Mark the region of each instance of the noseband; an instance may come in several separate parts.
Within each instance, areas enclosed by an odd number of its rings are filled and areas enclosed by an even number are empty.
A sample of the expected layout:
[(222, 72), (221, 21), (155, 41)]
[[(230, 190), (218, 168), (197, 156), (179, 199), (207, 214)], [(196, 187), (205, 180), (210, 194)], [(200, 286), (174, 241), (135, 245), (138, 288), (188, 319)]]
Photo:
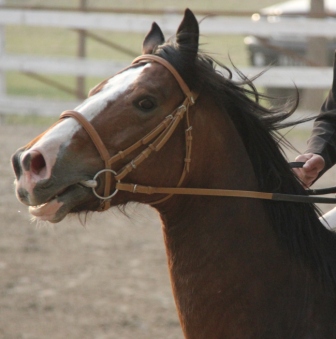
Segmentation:
[[(102, 201), (97, 211), (103, 211), (109, 209), (111, 198), (116, 195), (118, 191), (125, 191), (133, 193), (152, 194), (166, 194), (166, 197), (151, 204), (156, 204), (165, 201), (174, 194), (236, 197), (270, 200), (309, 203), (336, 203), (336, 198), (320, 197), (313, 197), (306, 195), (298, 195), (237, 190), (215, 189), (185, 188), (180, 188), (189, 169), (191, 158), (192, 137), (191, 133), (192, 127), (189, 120), (189, 107), (195, 104), (198, 95), (191, 91), (174, 67), (167, 61), (155, 55), (142, 55), (134, 60), (132, 65), (143, 61), (150, 61), (158, 63), (165, 67), (174, 76), (185, 96), (183, 103), (170, 114), (157, 126), (144, 137), (123, 151), (120, 151), (112, 157), (92, 124), (79, 112), (70, 110), (62, 113), (60, 119), (71, 117), (77, 120), (87, 132), (98, 151), (104, 163), (105, 168), (97, 172), (92, 180), (87, 180), (81, 181), (82, 185), (92, 188), (94, 195)], [(186, 127), (185, 131), (186, 153), (184, 161), (184, 167), (179, 181), (176, 187), (152, 187), (129, 183), (122, 183), (121, 180), (129, 173), (137, 168), (153, 151), (158, 152), (167, 142), (184, 116), (186, 116)], [(147, 146), (143, 151), (121, 169), (117, 172), (112, 169), (112, 165), (118, 161), (123, 159), (134, 151), (143, 146)], [(99, 194), (96, 189), (98, 185), (97, 178), (105, 173), (105, 184), (103, 196)], [(116, 182), (115, 189), (111, 194), (111, 186), (112, 174)], [(318, 194), (318, 190), (314, 191), (307, 190), (310, 195)]]

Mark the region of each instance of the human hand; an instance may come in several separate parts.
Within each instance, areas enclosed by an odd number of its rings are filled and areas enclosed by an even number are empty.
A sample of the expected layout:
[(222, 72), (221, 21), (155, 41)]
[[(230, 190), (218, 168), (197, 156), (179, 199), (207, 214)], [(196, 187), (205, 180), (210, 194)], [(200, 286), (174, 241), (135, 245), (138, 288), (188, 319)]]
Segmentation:
[(325, 165), (325, 162), (322, 156), (316, 154), (310, 153), (306, 153), (308, 154), (303, 154), (296, 157), (295, 161), (299, 162), (303, 162), (305, 163), (302, 168), (294, 168), (293, 170), (306, 187), (307, 187), (311, 186), (314, 181), (315, 181), (319, 174), (323, 169)]

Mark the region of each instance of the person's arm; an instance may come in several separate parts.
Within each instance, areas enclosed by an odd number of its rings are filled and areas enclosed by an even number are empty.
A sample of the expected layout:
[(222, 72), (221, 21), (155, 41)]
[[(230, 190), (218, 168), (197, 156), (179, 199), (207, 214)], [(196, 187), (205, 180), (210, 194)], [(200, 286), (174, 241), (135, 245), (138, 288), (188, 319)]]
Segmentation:
[(326, 99), (321, 108), (320, 114), (315, 121), (311, 136), (308, 141), (308, 148), (304, 154), (297, 157), (296, 161), (306, 162), (303, 168), (294, 170), (301, 181), (308, 187), (336, 163), (336, 56), (335, 54), (333, 81), (332, 86)]

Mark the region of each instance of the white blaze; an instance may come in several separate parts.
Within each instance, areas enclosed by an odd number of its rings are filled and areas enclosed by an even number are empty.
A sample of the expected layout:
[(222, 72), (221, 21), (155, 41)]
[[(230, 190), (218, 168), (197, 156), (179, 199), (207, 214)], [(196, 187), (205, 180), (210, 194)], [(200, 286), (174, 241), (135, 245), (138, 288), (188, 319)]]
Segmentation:
[(108, 103), (115, 100), (125, 92), (129, 87), (139, 76), (145, 68), (151, 66), (148, 63), (147, 65), (129, 69), (109, 79), (100, 92), (87, 99), (74, 110), (81, 113), (90, 121), (102, 111), (104, 110)]
[[(137, 79), (145, 68), (150, 66), (150, 64), (145, 64), (147, 65), (134, 68), (131, 68), (109, 79), (102, 89), (94, 95), (88, 98), (82, 103), (74, 109), (76, 111), (82, 114), (89, 122), (105, 109), (109, 102), (117, 100)], [(59, 145), (63, 143), (67, 140), (69, 141), (74, 133), (81, 127), (75, 119), (68, 118), (58, 125), (56, 126), (39, 141), (44, 143), (48, 137), (48, 134), (52, 134), (52, 137)]]
[[(97, 93), (87, 99), (74, 109), (83, 115), (90, 121), (105, 109), (109, 102), (116, 100), (126, 92), (129, 87), (133, 84), (143, 71), (145, 68), (150, 67), (150, 63), (146, 65), (128, 69), (123, 72), (116, 75), (107, 81), (103, 88)], [(46, 163), (46, 177), (50, 177), (52, 169), (56, 161), (58, 152), (61, 145), (66, 145), (71, 142), (71, 138), (81, 127), (75, 119), (71, 118), (67, 118), (58, 124), (45, 134), (37, 143), (33, 145), (31, 149), (22, 153), (21, 158), (22, 160), (26, 153), (33, 150), (39, 151), (44, 156)]]

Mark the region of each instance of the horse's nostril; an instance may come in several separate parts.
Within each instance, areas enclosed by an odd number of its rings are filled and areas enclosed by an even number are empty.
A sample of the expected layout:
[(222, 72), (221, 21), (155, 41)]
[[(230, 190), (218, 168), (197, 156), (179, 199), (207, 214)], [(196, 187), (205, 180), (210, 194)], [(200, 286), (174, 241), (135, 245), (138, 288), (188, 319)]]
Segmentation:
[(41, 170), (45, 168), (46, 164), (45, 160), (42, 154), (38, 152), (34, 152), (31, 157), (31, 171), (36, 174), (38, 174), (42, 171)]
[(32, 151), (25, 155), (25, 156), (22, 161), (23, 168), (27, 171), (30, 171), (34, 173), (34, 174), (38, 174), (45, 168), (46, 164), (45, 160), (43, 156), (40, 152), (36, 151)]

